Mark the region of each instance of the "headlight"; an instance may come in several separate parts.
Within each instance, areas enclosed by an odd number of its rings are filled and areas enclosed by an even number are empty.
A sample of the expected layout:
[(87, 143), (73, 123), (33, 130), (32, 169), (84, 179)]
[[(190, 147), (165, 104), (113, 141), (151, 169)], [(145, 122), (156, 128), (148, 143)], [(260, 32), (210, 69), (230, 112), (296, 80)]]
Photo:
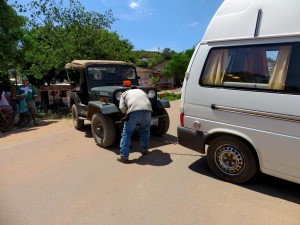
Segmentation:
[(155, 97), (156, 96), (156, 92), (153, 90), (149, 90), (148, 93), (148, 97), (151, 99)]
[(116, 93), (115, 98), (119, 101), (120, 101), (122, 93), (121, 91), (120, 91)]

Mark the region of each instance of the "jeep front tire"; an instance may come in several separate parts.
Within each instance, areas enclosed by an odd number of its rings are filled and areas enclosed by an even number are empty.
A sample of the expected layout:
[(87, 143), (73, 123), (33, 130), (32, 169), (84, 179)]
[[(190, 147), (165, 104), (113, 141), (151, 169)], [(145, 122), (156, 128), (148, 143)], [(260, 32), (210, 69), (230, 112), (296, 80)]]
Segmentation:
[(102, 114), (98, 112), (93, 115), (91, 123), (92, 133), (96, 143), (101, 147), (108, 147), (114, 144), (116, 138), (116, 134), (114, 122), (113, 121), (109, 116)]
[(169, 129), (170, 121), (169, 116), (166, 110), (164, 109), (159, 109), (154, 113), (156, 117), (157, 115), (158, 117), (158, 123), (157, 127), (156, 125), (151, 126), (151, 134), (158, 137), (162, 136), (167, 133), (168, 129)]

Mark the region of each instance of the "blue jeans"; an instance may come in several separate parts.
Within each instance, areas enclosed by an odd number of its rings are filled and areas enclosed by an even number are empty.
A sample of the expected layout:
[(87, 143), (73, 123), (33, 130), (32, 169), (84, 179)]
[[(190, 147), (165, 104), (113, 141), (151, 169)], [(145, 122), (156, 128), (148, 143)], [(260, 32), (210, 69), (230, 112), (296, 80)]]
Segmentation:
[(120, 147), (120, 155), (123, 157), (128, 157), (130, 152), (131, 138), (131, 137), (134, 132), (137, 125), (139, 125), (140, 137), (141, 147), (141, 151), (145, 151), (148, 150), (149, 145), (150, 141), (150, 137), (151, 117), (151, 111), (145, 110), (138, 110), (140, 111), (135, 111), (128, 114), (128, 118), (130, 118), (124, 124), (123, 131), (121, 136)]

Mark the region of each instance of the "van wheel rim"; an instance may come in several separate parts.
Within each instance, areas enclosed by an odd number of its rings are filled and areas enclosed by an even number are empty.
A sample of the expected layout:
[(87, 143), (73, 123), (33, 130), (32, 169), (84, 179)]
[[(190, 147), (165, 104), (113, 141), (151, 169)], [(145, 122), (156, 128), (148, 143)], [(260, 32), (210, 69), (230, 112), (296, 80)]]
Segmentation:
[(220, 146), (215, 153), (215, 160), (216, 164), (221, 171), (229, 175), (238, 175), (242, 173), (245, 167), (245, 163), (244, 158), (242, 154), (238, 149), (233, 146), (229, 146), (225, 145), (226, 146)]

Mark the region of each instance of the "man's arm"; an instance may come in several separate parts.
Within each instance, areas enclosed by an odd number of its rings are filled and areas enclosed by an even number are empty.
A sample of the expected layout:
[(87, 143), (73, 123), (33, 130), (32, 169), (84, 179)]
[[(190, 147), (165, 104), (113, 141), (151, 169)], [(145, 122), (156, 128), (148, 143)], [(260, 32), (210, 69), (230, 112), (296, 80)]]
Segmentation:
[(125, 99), (124, 92), (121, 96), (120, 103), (119, 102), (119, 107), (121, 111), (121, 112), (125, 114), (126, 113), (128, 109), (126, 104)]

